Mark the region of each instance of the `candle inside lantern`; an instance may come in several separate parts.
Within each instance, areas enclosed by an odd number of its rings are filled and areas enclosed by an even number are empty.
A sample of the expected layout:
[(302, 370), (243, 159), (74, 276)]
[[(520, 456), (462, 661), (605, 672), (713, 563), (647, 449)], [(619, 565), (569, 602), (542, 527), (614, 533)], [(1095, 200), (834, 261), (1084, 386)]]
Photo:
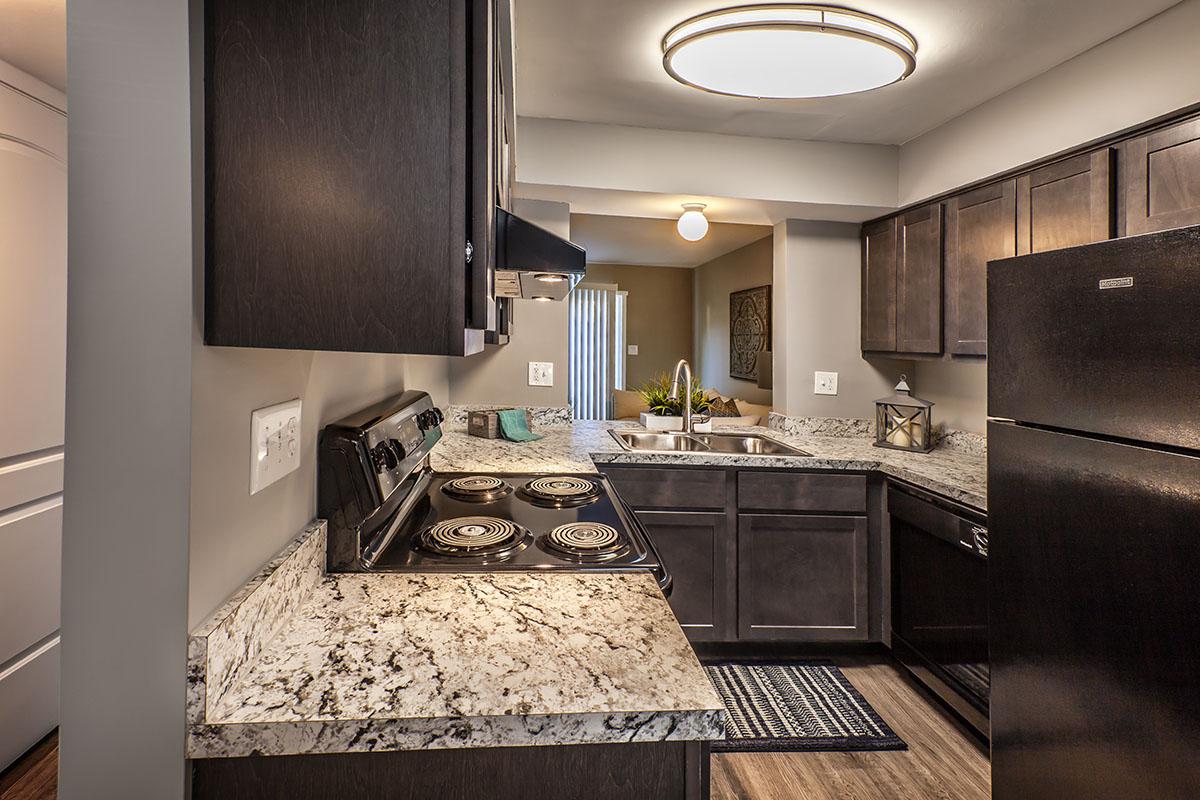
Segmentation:
[(932, 426), (930, 410), (933, 403), (913, 396), (903, 374), (895, 388), (896, 394), (876, 401), (875, 445), (914, 452), (928, 452), (931, 448)]

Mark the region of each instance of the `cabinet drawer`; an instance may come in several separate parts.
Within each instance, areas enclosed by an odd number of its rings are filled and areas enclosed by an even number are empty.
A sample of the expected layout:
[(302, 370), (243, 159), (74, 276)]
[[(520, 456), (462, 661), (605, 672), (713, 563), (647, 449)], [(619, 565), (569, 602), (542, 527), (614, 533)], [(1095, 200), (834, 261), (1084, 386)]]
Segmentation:
[(738, 506), (740, 510), (814, 511), (828, 512), (866, 513), (866, 475), (805, 473), (740, 472), (738, 480)]
[(57, 638), (0, 675), (0, 748), (0, 771), (7, 766), (57, 726), (59, 710), (58, 694), (60, 673), (59, 641)]
[(718, 469), (670, 469), (627, 467), (605, 467), (604, 472), (614, 485), (621, 498), (629, 505), (635, 508), (661, 508), (724, 509), (726, 501), (726, 472)]
[(6, 661), (58, 629), (60, 616), (62, 498), (55, 498), (0, 516), (0, 664)]

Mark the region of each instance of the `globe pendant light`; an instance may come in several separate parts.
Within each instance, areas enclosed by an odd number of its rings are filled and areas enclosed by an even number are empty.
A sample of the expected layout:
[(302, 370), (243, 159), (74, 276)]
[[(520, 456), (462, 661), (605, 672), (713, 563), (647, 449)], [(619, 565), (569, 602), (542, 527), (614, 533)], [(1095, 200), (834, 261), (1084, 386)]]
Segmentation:
[(706, 205), (701, 203), (687, 203), (682, 205), (684, 212), (677, 221), (677, 229), (681, 237), (690, 242), (702, 240), (707, 233), (709, 224), (703, 212)]
[(905, 78), (915, 70), (917, 43), (910, 33), (883, 18), (844, 8), (810, 4), (746, 5), (697, 15), (672, 28), (662, 40), (664, 69), (678, 82), (713, 93), (743, 97), (785, 99), (824, 97), (859, 92), (885, 86)]

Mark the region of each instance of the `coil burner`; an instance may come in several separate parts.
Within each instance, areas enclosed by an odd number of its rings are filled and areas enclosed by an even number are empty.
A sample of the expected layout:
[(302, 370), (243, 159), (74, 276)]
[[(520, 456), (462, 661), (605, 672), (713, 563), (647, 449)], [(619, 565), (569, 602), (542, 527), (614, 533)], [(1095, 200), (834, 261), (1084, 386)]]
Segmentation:
[(512, 491), (512, 486), (502, 479), (494, 476), (469, 476), (454, 479), (443, 484), (442, 491), (449, 496), (459, 500), (470, 502), (491, 502), (507, 495)]
[(556, 554), (578, 560), (593, 561), (602, 561), (620, 556), (629, 550), (629, 545), (624, 536), (614, 528), (605, 524), (587, 521), (580, 521), (559, 526), (546, 535), (544, 542), (546, 548)]
[(419, 548), (440, 556), (475, 560), (482, 563), (487, 563), (504, 560), (525, 547), (529, 533), (525, 528), (510, 521), (491, 517), (474, 516), (450, 519), (440, 522), (422, 532), (416, 541)]
[(574, 507), (594, 502), (601, 496), (601, 489), (595, 481), (573, 476), (549, 476), (532, 480), (523, 486), (523, 494), (534, 504), (555, 507)]

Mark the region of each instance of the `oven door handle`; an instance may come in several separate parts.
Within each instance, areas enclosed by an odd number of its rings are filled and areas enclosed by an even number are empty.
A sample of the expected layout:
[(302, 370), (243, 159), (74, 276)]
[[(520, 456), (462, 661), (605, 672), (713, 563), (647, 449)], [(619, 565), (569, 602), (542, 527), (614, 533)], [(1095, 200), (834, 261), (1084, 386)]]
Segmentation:
[(412, 510), (426, 495), (432, 476), (432, 471), (426, 467), (414, 475), (414, 484), (386, 527), (373, 538), (371, 542), (365, 545), (359, 557), (359, 564), (366, 570), (371, 570), (392, 541)]

